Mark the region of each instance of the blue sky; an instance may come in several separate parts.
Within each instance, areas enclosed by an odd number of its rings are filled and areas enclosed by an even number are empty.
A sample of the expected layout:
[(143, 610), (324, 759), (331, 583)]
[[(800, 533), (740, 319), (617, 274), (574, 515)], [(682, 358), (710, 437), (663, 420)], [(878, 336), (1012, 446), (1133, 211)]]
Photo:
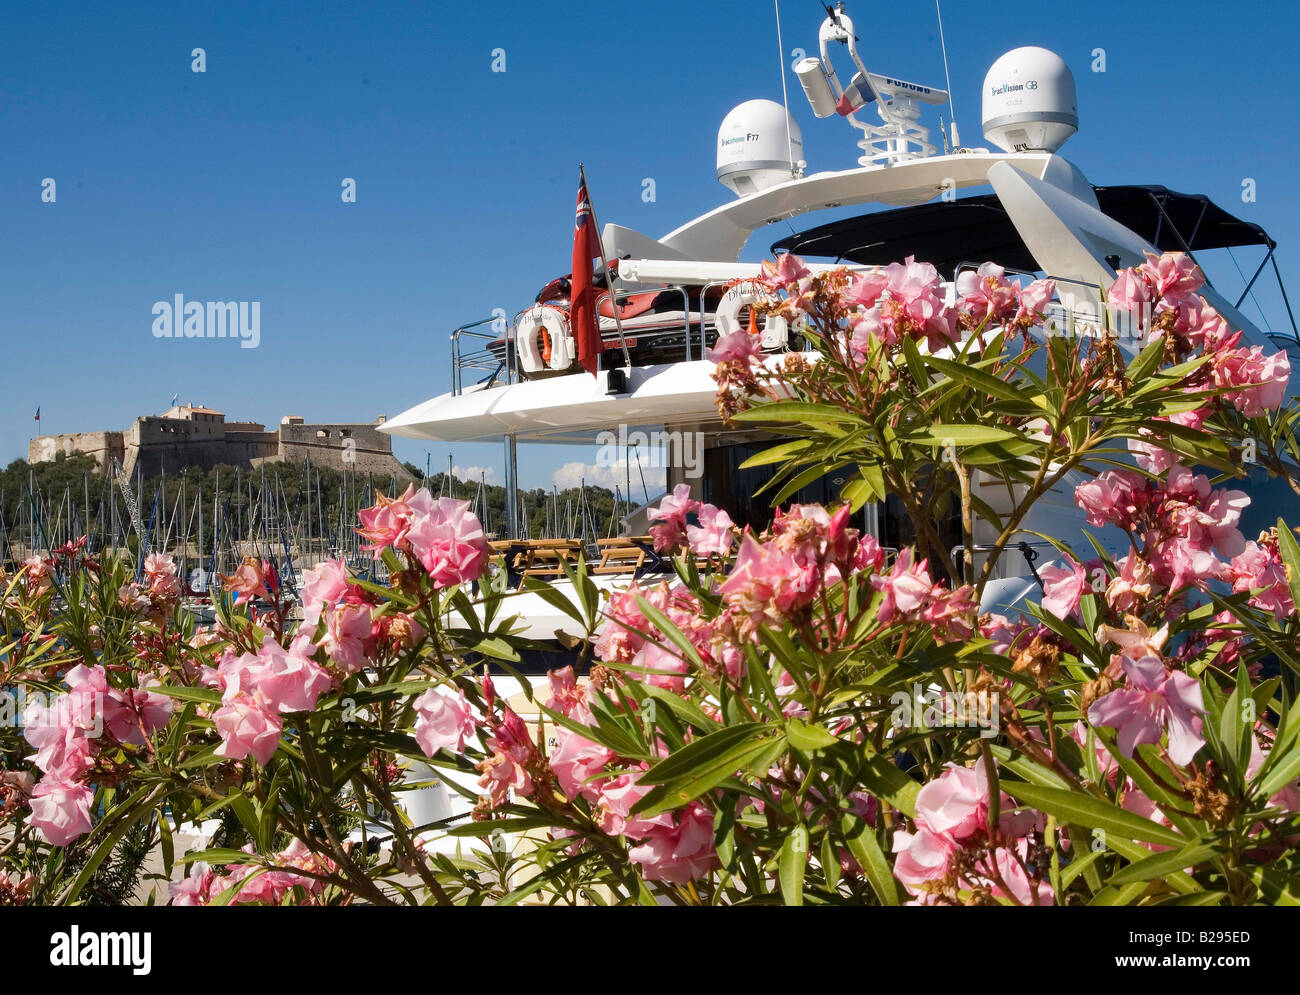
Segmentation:
[[(43, 433), (125, 427), (136, 415), (164, 410), (173, 395), (271, 425), (288, 412), (316, 421), (366, 420), (400, 411), (449, 387), (447, 332), (461, 322), (525, 306), (544, 282), (567, 271), (577, 162), (585, 162), (598, 215), (657, 237), (732, 197), (713, 176), (716, 128), (730, 107), (753, 96), (779, 99), (783, 65), (811, 172), (854, 165), (854, 135), (843, 122), (814, 120), (790, 71), (797, 47), (813, 53), (822, 13), (815, 0), (783, 0), (784, 54), (780, 64), (771, 2), (729, 2), (616, 5), (513, 3), (226, 3), (10, 5), (0, 39), (0, 318), (7, 375), (0, 462), (24, 456), (39, 404)], [(979, 89), (985, 70), (1002, 51), (1028, 43), (1052, 48), (1067, 58), (1078, 83), (1082, 130), (1063, 150), (1095, 183), (1156, 183), (1209, 196), (1272, 233), (1293, 299), (1300, 297), (1300, 199), (1296, 191), (1297, 113), (1290, 73), (1300, 15), (1293, 4), (949, 2), (944, 15), (957, 117), (965, 144), (979, 144)], [(867, 66), (919, 82), (944, 85), (934, 6), (926, 0), (882, 8), (851, 2)], [(152, 305), (180, 293), (188, 299), (261, 301), (261, 347), (244, 350), (231, 340), (159, 340), (151, 335)], [(593, 458), (586, 451), (522, 446), (521, 483), (548, 487), (560, 463)], [(501, 470), (501, 447), (459, 445), (454, 462)], [(449, 448), (397, 440), (399, 457), (445, 467)], [(783, 226), (757, 234), (745, 256), (759, 259)], [(1283, 320), (1277, 297), (1263, 292), (1259, 301), (1275, 329)], [(356, 179), (357, 203), (340, 202), (344, 177)], [(41, 203), (45, 177), (56, 180), (56, 203)], [(206, 52), (206, 73), (190, 71), (195, 47)], [(1090, 71), (1096, 48), (1105, 48), (1106, 72)], [(1229, 265), (1222, 283), (1230, 293), (1243, 285)], [(493, 50), (504, 49), (506, 72), (492, 73)], [(1256, 202), (1240, 200), (1246, 177), (1255, 180)], [(655, 179), (655, 202), (640, 197), (646, 177)], [(1239, 251), (1248, 274), (1259, 253)]]

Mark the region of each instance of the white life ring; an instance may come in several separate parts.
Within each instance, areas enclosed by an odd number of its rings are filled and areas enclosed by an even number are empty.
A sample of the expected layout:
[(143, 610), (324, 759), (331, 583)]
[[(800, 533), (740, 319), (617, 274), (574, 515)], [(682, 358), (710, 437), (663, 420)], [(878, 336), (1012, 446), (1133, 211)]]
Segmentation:
[(528, 374), (535, 374), (547, 371), (561, 371), (569, 369), (576, 355), (576, 344), (571, 333), (567, 313), (556, 308), (538, 304), (526, 312), (519, 319), (516, 331), (516, 348), (521, 371)]
[[(753, 305), (766, 297), (753, 283), (739, 283), (727, 290), (718, 304), (714, 318), (719, 338), (740, 329), (739, 314), (743, 307)], [(783, 349), (788, 341), (789, 326), (787, 320), (773, 313), (764, 316), (761, 332), (761, 344), (764, 349)]]

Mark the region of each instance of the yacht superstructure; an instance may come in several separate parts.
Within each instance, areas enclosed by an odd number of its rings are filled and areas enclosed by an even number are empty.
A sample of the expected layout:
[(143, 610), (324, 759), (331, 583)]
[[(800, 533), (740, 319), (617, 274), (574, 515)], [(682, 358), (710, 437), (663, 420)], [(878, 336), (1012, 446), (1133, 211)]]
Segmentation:
[[(719, 335), (748, 320), (758, 264), (739, 261), (746, 244), (765, 227), (830, 209), (879, 204), (874, 212), (810, 227), (774, 242), (773, 252), (794, 251), (815, 267), (868, 268), (912, 256), (937, 265), (951, 293), (960, 273), (985, 261), (1056, 280), (1060, 299), (1048, 316), (1056, 325), (1097, 321), (1099, 304), (1118, 269), (1142, 263), (1145, 253), (1175, 250), (1193, 253), (1252, 245), (1265, 251), (1256, 279), (1270, 261), (1279, 280), (1272, 239), (1258, 226), (1237, 218), (1205, 199), (1155, 186), (1095, 186), (1059, 150), (1079, 127), (1074, 81), (1063, 59), (1041, 48), (1016, 49), (995, 62), (983, 84), (983, 131), (994, 148), (958, 146), (955, 125), (936, 139), (921, 121), (922, 113), (949, 102), (946, 91), (869, 71), (858, 53), (852, 22), (841, 3), (820, 25), (819, 53), (794, 68), (816, 117), (841, 117), (860, 133), (858, 165), (838, 171), (808, 173), (799, 127), (785, 107), (772, 101), (747, 101), (728, 114), (718, 135), (718, 177), (737, 197), (659, 238), (607, 223), (601, 235), (609, 266), (597, 273), (603, 366), (594, 378), (576, 366), (567, 323), (568, 277), (558, 278), (516, 315), (463, 325), (452, 333), (453, 389), (387, 420), (381, 431), (431, 442), (500, 441), (506, 448), (508, 501), (515, 494), (515, 447), (520, 443), (599, 443), (601, 434), (629, 426), (703, 435), (703, 474), (670, 468), (667, 486), (688, 482), (695, 496), (726, 508), (738, 524), (763, 525), (771, 510), (751, 496), (764, 476), (739, 465), (764, 442), (758, 435), (724, 427), (716, 412), (709, 349)], [(1252, 345), (1296, 347), (1295, 320), (1287, 336), (1274, 336), (1249, 320), (1233, 302), (1207, 284), (1203, 295)], [(1083, 524), (1071, 501), (1044, 501), (1032, 528), (1070, 540)], [(1006, 604), (1033, 583), (1027, 564), (1005, 557), (991, 595)], [(769, 318), (761, 330), (769, 361), (804, 347), (798, 329)], [(893, 546), (888, 508), (867, 506), (863, 525)], [(799, 496), (804, 500), (834, 501), (837, 483), (823, 480)], [(835, 49), (845, 49), (856, 72), (843, 84), (831, 63)], [(511, 507), (510, 539), (520, 535)], [(632, 533), (645, 526), (643, 519), (626, 523)]]

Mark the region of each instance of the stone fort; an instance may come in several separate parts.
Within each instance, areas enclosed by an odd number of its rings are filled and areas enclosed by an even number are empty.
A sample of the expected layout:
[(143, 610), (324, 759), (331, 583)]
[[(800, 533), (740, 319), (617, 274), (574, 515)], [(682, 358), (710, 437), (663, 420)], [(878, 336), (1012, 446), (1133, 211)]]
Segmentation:
[(313, 466), (389, 475), (408, 481), (412, 476), (392, 454), (391, 437), (377, 430), (386, 418), (382, 416), (369, 424), (347, 423), (307, 424), (300, 416), (285, 416), (276, 429), (268, 431), (262, 423), (227, 421), (224, 413), (203, 406), (177, 405), (160, 415), (138, 417), (126, 431), (106, 431), (40, 436), (29, 442), (29, 463), (53, 461), (59, 453), (91, 455), (101, 469), (107, 471), (115, 458), (130, 477), (139, 469), (145, 478), (196, 466), (207, 470), (221, 463), (249, 469), (268, 462), (288, 461), (300, 464), (308, 458)]

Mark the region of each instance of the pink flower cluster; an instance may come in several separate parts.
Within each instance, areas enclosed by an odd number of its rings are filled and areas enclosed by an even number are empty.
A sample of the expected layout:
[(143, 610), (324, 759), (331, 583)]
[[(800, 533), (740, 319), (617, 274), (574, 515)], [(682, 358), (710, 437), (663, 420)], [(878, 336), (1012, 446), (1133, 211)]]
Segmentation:
[(975, 271), (964, 270), (958, 277), (956, 287), (961, 309), (976, 324), (997, 325), (1016, 322), (1031, 325), (1042, 324), (1043, 313), (1055, 294), (1055, 282), (1049, 279), (1037, 280), (1022, 288), (1020, 284), (1006, 278), (1004, 268), (992, 262), (986, 262)]
[(1154, 335), (1167, 326), (1187, 349), (1196, 349), (1211, 356), (1210, 368), (1215, 386), (1229, 389), (1222, 397), (1248, 417), (1260, 417), (1278, 408), (1285, 399), (1290, 373), (1289, 361), (1284, 351), (1266, 356), (1260, 346), (1240, 347), (1241, 333), (1231, 331), (1222, 317), (1196, 292), (1204, 285), (1204, 276), (1191, 258), (1182, 253), (1166, 253), (1158, 257), (1148, 253), (1147, 261), (1137, 268), (1121, 271), (1106, 298), (1111, 307), (1139, 316), (1139, 327), (1149, 328)]
[(916, 262), (910, 255), (904, 263), (893, 263), (886, 267), (854, 278), (847, 293), (848, 304), (861, 308), (849, 339), (855, 351), (864, 355), (868, 350), (868, 338), (874, 338), (886, 345), (896, 345), (905, 337), (918, 340), (924, 338), (931, 351), (938, 351), (958, 340), (958, 310), (947, 306), (939, 274), (932, 264)]
[(1118, 610), (1129, 610), (1137, 598), (1149, 596), (1155, 584), (1174, 592), (1216, 580), (1229, 580), (1228, 566), (1218, 557), (1233, 558), (1246, 549), (1239, 527), (1242, 513), (1251, 501), (1244, 491), (1212, 488), (1208, 478), (1173, 463), (1164, 482), (1157, 483), (1134, 471), (1111, 470), (1075, 488), (1075, 501), (1093, 526), (1115, 525), (1142, 541), (1141, 556), (1135, 551), (1117, 562), (1122, 574), (1107, 589), (1108, 602)]
[(706, 663), (711, 662), (712, 626), (703, 616), (699, 600), (679, 583), (662, 583), (652, 588), (642, 588), (634, 581), (625, 592), (612, 592), (607, 614), (608, 619), (598, 631), (595, 646), (597, 655), (606, 662), (626, 664), (632, 678), (675, 691), (684, 690), (689, 663), (660, 630), (643, 615), (637, 600), (640, 596), (665, 615), (689, 639)]
[[(657, 508), (649, 513), (649, 520), (659, 523), (650, 527), (656, 552), (676, 550), (685, 543), (695, 556), (727, 555), (734, 539), (734, 524), (727, 513), (711, 504), (704, 503), (690, 497), (690, 485), (682, 483), (676, 486), (673, 493), (664, 497)], [(689, 521), (692, 514), (696, 515), (696, 522)]]
[(1204, 707), (1201, 686), (1195, 678), (1181, 670), (1169, 671), (1160, 657), (1148, 655), (1135, 659), (1125, 656), (1120, 661), (1127, 679), (1126, 685), (1099, 698), (1088, 710), (1088, 719), (1094, 725), (1118, 729), (1118, 745), (1124, 756), (1131, 757), (1136, 745), (1157, 743), (1167, 729), (1169, 757), (1178, 765), (1187, 765), (1206, 740), (1201, 734)]
[(480, 522), (470, 510), (469, 502), (443, 497), (435, 500), (427, 489), (416, 490), (411, 484), (400, 497), (392, 499), (379, 495), (376, 504), (357, 513), (363, 526), (356, 531), (370, 543), (362, 547), (378, 556), (383, 549), (390, 547), (409, 554), (421, 563), (438, 588), (474, 582), (482, 575), (490, 556), (490, 550)]
[[(524, 797), (532, 794), (535, 788), (534, 775), (544, 764), (532, 735), (523, 720), (510, 707), (503, 707), (500, 721), (490, 714), (487, 722), (492, 732), (484, 740), (490, 755), (477, 766), (482, 776), (477, 783), (487, 791), (486, 807), (494, 808), (507, 803), (512, 791)], [(490, 712), (494, 694), (489, 677), (484, 679)]]
[[(295, 887), (302, 888), (310, 899), (320, 897), (325, 883), (310, 874), (331, 874), (337, 869), (330, 858), (311, 852), (301, 840), (295, 838), (286, 848), (271, 859), (272, 870), (259, 863), (229, 864), (226, 874), (221, 875), (202, 862), (193, 864), (187, 877), (178, 882), (169, 883), (168, 888), (172, 906), (206, 906), (228, 890), (245, 882), (230, 902), (234, 904), (251, 904), (280, 905)], [(250, 843), (242, 849), (249, 854), (255, 853)]]
[(1255, 542), (1246, 542), (1241, 552), (1230, 561), (1227, 578), (1232, 582), (1234, 592), (1252, 591), (1249, 604), (1274, 613), (1277, 618), (1282, 619), (1292, 616), (1296, 609), (1287, 575), (1286, 567), (1280, 555), (1277, 536), (1271, 532), (1263, 532)]
[(119, 689), (110, 685), (103, 667), (79, 665), (74, 667), (65, 677), (69, 691), (47, 703), (36, 699), (28, 704), (23, 717), (25, 739), (37, 750), (32, 759), (44, 775), (31, 793), (29, 823), (50, 843), (63, 847), (92, 828), (90, 806), (95, 792), (85, 782), (102, 750), (118, 745), (143, 747), (151, 734), (168, 723), (175, 703), (164, 695), (138, 688)]
[(913, 548), (907, 547), (898, 554), (889, 571), (871, 577), (872, 586), (885, 595), (877, 611), (877, 621), (882, 625), (923, 622), (933, 627), (936, 638), (940, 643), (968, 639), (973, 633), (978, 607), (973, 586), (966, 585), (953, 589), (930, 578), (927, 560), (915, 562)]
[[(627, 837), (636, 843), (629, 851), (629, 858), (647, 879), (681, 883), (699, 879), (719, 865), (713, 840), (713, 813), (698, 800), (675, 812), (667, 812), (646, 818), (630, 811), (651, 789), (638, 783), (640, 775), (649, 764), (621, 765), (613, 752), (568, 729), (558, 728), (556, 733), (558, 742), (548, 761), (559, 786), (570, 801), (582, 797), (589, 803), (603, 833)], [(577, 685), (572, 667), (551, 673), (552, 696), (547, 706), (587, 725), (591, 720), (587, 699), (591, 685)]]
[(456, 694), (431, 688), (414, 700), (413, 707), (416, 713), (415, 738), (426, 755), (431, 757), (442, 748), (457, 753), (463, 753), (467, 737), (473, 735), (478, 723), (462, 691)]
[(918, 904), (936, 904), (942, 897), (955, 900), (957, 890), (980, 889), (1023, 905), (1053, 905), (1054, 895), (1049, 882), (1038, 879), (1029, 852), (1033, 834), (1042, 829), (1042, 814), (1032, 811), (1015, 811), (1016, 802), (1001, 792), (997, 836), (991, 840), (988, 828), (990, 796), (986, 769), (981, 761), (972, 768), (951, 765), (935, 780), (924, 785), (916, 798), (915, 832), (896, 831), (894, 835), (894, 873)]
[(762, 541), (746, 532), (732, 570), (718, 589), (732, 608), (756, 621), (764, 617), (778, 624), (809, 606), (826, 586), (833, 586), (849, 575), (864, 570), (878, 570), (883, 563), (883, 554), (873, 537), (859, 535), (858, 530), (848, 527), (850, 508), (844, 504), (832, 515), (819, 505), (792, 505), (783, 513), (778, 509), (768, 536)]
[(227, 652), (216, 669), (205, 674), (207, 682), (222, 690), (222, 704), (211, 714), (214, 726), (222, 741), (215, 751), (217, 755), (237, 760), (252, 755), (259, 764), (266, 765), (277, 749), (282, 729), (281, 714), (314, 711), (320, 695), (332, 687), (335, 678), (312, 658), (318, 648), (306, 634), (299, 635), (286, 650), (268, 633), (256, 654)]

